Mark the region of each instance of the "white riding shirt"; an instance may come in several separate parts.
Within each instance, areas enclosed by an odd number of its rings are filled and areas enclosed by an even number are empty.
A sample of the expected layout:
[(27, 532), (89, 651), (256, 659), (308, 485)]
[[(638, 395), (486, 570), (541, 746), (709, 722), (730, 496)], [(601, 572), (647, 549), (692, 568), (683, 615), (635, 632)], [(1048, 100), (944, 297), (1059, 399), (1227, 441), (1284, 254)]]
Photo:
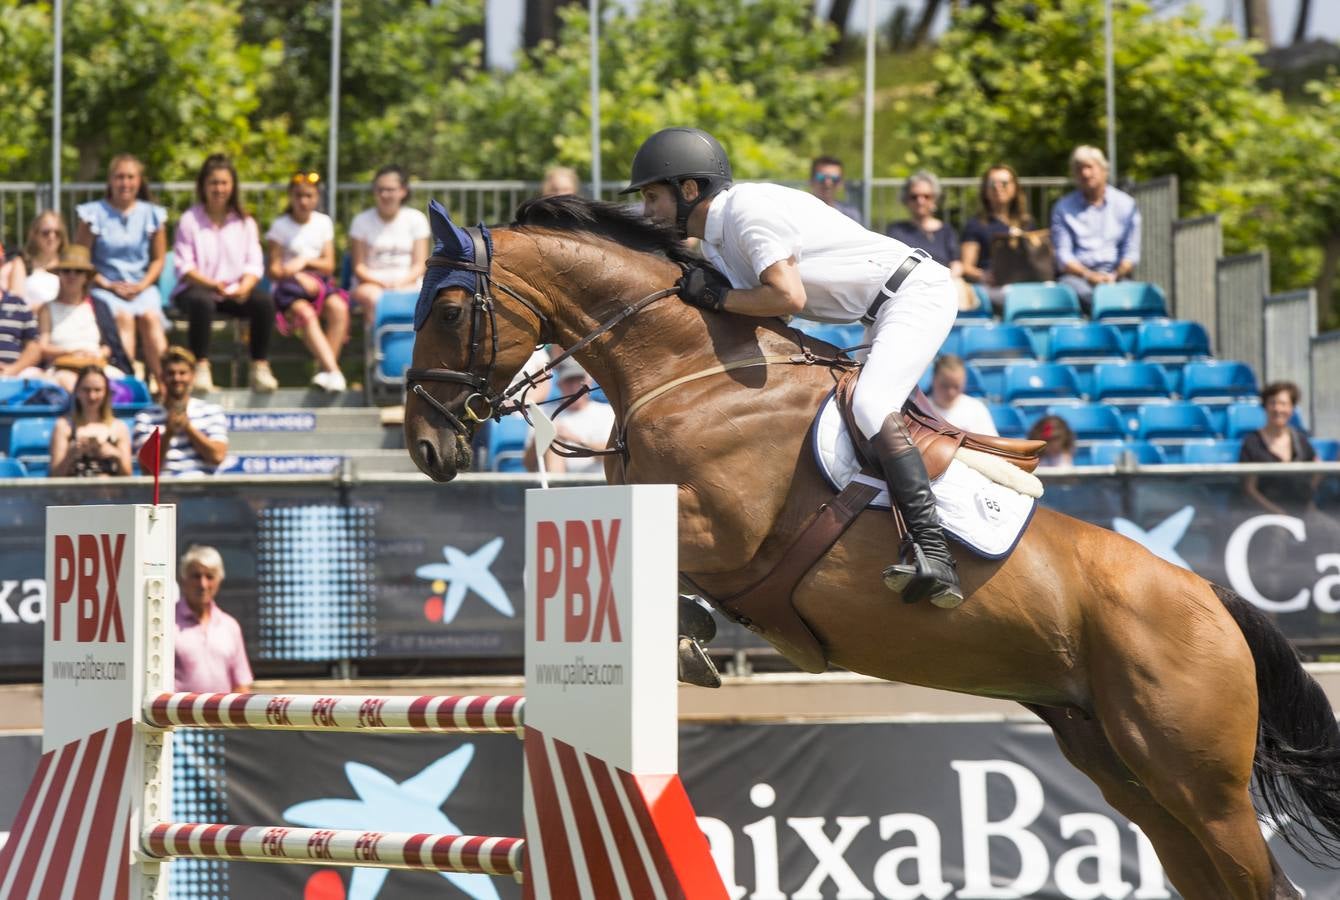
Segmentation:
[[(883, 291), (886, 283), (913, 251), (909, 246), (893, 238), (873, 233), (809, 193), (771, 184), (739, 184), (713, 196), (707, 213), (702, 244), (703, 254), (738, 290), (759, 287), (763, 270), (778, 262), (795, 256), (807, 299), (801, 317), (828, 322), (847, 323), (860, 319)], [(853, 397), (853, 413), (858, 426), (867, 439), (878, 431), (887, 417), (900, 409), (947, 336), (957, 314), (957, 294), (946, 267), (924, 258), (907, 276), (898, 290), (883, 303), (865, 338), (871, 347)]]

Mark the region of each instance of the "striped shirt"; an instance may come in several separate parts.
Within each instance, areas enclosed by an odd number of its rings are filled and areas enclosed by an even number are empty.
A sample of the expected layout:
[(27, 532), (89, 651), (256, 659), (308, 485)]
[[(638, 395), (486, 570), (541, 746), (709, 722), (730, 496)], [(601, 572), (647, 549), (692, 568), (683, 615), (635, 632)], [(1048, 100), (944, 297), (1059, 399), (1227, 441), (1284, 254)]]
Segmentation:
[[(212, 475), (217, 467), (205, 463), (186, 434), (176, 434), (169, 439), (167, 452), (164, 458), (163, 474), (170, 476)], [(187, 415), (192, 424), (210, 439), (228, 441), (226, 416), (221, 406), (193, 397), (188, 400)], [(137, 453), (156, 428), (165, 426), (167, 415), (163, 406), (155, 405), (137, 414), (135, 418), (134, 445)]]
[(31, 310), (23, 299), (15, 295), (4, 293), (0, 298), (0, 365), (7, 365), (17, 361), (26, 343), (38, 339), (38, 331), (34, 316)]

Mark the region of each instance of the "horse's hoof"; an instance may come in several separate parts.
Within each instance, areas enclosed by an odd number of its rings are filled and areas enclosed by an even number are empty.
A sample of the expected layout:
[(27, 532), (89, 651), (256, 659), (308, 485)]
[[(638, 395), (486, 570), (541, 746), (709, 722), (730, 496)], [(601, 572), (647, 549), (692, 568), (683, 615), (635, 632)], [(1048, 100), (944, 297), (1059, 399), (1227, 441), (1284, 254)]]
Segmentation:
[(706, 688), (721, 688), (721, 678), (715, 664), (699, 644), (690, 637), (681, 635), (678, 642), (678, 681)]

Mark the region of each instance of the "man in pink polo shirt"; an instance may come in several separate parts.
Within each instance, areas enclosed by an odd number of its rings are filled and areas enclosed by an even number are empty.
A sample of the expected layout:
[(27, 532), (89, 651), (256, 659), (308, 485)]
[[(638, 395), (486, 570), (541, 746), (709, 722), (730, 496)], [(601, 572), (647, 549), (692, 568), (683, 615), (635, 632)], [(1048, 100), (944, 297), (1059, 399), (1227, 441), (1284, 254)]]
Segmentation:
[(225, 574), (222, 557), (214, 547), (193, 544), (181, 558), (179, 570), (180, 596), (176, 605), (175, 683), (177, 691), (208, 693), (245, 692), (249, 690), (253, 677), (247, 658), (241, 630), (237, 620), (214, 603)]

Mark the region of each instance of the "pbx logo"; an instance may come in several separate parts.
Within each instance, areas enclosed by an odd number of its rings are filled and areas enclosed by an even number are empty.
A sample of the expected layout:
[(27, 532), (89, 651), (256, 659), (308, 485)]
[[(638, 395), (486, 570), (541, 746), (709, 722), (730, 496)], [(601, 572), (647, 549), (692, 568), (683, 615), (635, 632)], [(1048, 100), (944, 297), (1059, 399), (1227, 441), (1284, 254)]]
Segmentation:
[[(621, 642), (622, 638), (612, 578), (622, 523), (620, 519), (606, 520), (570, 520), (563, 523), (561, 533), (559, 523), (541, 520), (536, 526), (537, 569), (536, 640), (545, 641), (550, 618), (549, 602), (562, 596), (562, 640), (566, 642)], [(599, 575), (598, 592), (592, 589), (593, 569)]]
[(113, 641), (124, 644), (125, 638), (122, 623), (118, 585), (126, 539), (126, 534), (99, 534), (55, 535), (54, 540), (54, 564), (53, 581), (54, 601), (53, 636), (55, 641), (61, 641), (66, 605), (73, 603), (75, 619), (75, 641), (81, 643)]

